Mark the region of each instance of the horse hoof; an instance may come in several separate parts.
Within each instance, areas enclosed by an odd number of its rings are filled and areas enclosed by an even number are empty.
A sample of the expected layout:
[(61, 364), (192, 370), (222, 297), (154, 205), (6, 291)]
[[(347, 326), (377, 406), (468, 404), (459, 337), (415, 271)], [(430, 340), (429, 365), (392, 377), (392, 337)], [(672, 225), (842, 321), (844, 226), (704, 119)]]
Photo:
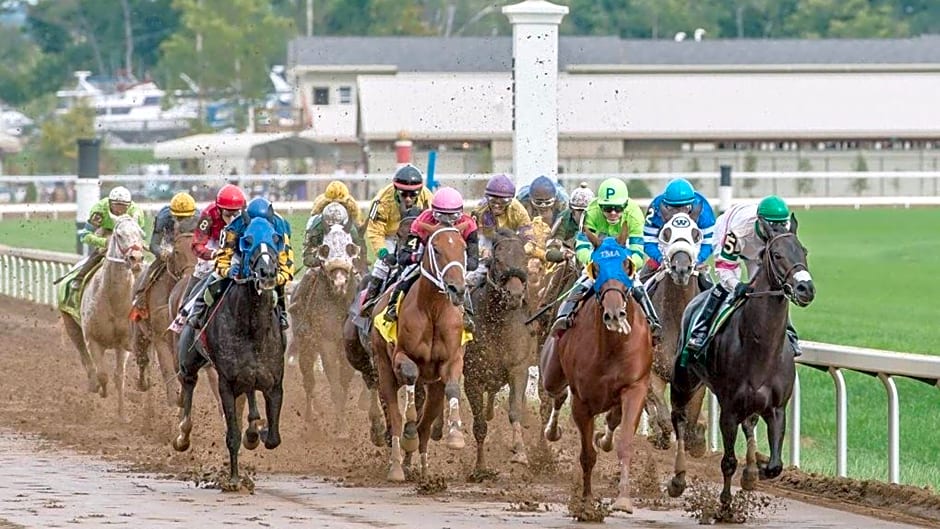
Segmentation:
[(448, 434), (444, 444), (448, 448), (454, 450), (459, 450), (464, 448), (466, 444), (464, 438), (463, 433), (458, 430), (455, 430)]
[(443, 438), (443, 425), (441, 421), (437, 421), (432, 425), (432, 429), (430, 434), (430, 438), (435, 441), (441, 441)]
[(741, 484), (741, 488), (746, 491), (750, 491), (754, 490), (756, 483), (758, 479), (758, 470), (755, 468), (746, 468), (742, 471)]
[(260, 440), (260, 434), (256, 431), (246, 430), (245, 435), (243, 442), (244, 447), (249, 450), (253, 450), (257, 448), (259, 444)]
[(510, 459), (511, 463), (523, 465), (527, 466), (529, 463), (526, 453), (520, 451), (513, 454)]
[(544, 434), (545, 439), (550, 442), (556, 442), (561, 439), (562, 435), (561, 427), (553, 427), (555, 428), (546, 427)]
[(667, 486), (667, 491), (670, 497), (675, 498), (679, 497), (684, 491), (686, 487), (685, 479), (684, 475), (682, 476), (677, 475), (672, 478)]
[(260, 430), (260, 436), (264, 444), (265, 448), (269, 450), (277, 448), (281, 444), (281, 440), (279, 434), (275, 432), (270, 432), (267, 428)]
[(385, 433), (384, 429), (370, 428), (370, 439), (373, 445), (377, 447), (382, 447), (386, 446), (385, 439)]
[(648, 436), (648, 440), (653, 447), (659, 450), (668, 450), (671, 446), (671, 436), (664, 433), (659, 433), (652, 435)]
[(388, 480), (394, 482), (401, 482), (405, 481), (405, 476), (403, 468), (399, 465), (393, 465), (389, 470), (387, 477)]
[(146, 392), (150, 389), (151, 385), (148, 380), (144, 377), (140, 377), (137, 381), (136, 388), (139, 392)]
[(401, 439), (400, 446), (405, 452), (409, 454), (414, 452), (418, 450), (419, 442), (417, 435), (415, 435), (412, 437), (408, 436), (406, 431), (406, 433)]
[(612, 437), (605, 442), (605, 433), (599, 432), (595, 432), (594, 437), (594, 444), (596, 448), (601, 450), (605, 452), (610, 452), (613, 447)]
[(719, 498), (720, 502), (722, 508), (728, 508), (732, 500), (732, 495), (730, 491), (722, 491)]
[(765, 466), (761, 466), (759, 470), (759, 476), (761, 480), (773, 479), (779, 476), (782, 472), (782, 466), (779, 465), (774, 467)]
[(182, 437), (178, 437), (173, 440), (172, 444), (173, 448), (177, 451), (182, 452), (186, 451), (190, 446), (190, 440), (181, 438)]
[(620, 511), (632, 514), (634, 510), (632, 499), (629, 497), (618, 497), (615, 502), (610, 506), (611, 510), (616, 511)]

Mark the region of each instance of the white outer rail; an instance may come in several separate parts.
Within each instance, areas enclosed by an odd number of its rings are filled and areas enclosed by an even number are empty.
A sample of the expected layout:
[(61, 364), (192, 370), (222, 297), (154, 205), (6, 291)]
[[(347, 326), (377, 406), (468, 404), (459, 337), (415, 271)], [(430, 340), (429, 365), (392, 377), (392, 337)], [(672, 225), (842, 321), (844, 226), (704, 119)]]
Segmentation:
[[(908, 377), (940, 388), (940, 357), (935, 356), (888, 351), (807, 341), (801, 341), (803, 353), (796, 361), (800, 364), (826, 371), (833, 377), (836, 393), (836, 468), (838, 477), (847, 477), (847, 394), (843, 371), (847, 370), (859, 372), (877, 377), (885, 387), (888, 399), (888, 474), (890, 483), (900, 483), (900, 474), (899, 395), (893, 377)], [(790, 404), (789, 415), (790, 428), (788, 439), (791, 465), (800, 467), (800, 391), (799, 376), (797, 375)], [(709, 394), (708, 405), (709, 418), (708, 433), (709, 446), (713, 452), (718, 450), (717, 398)]]
[(77, 255), (65, 253), (13, 248), (0, 245), (0, 293), (16, 298), (53, 306), (57, 305), (55, 280), (63, 275), (81, 258)]

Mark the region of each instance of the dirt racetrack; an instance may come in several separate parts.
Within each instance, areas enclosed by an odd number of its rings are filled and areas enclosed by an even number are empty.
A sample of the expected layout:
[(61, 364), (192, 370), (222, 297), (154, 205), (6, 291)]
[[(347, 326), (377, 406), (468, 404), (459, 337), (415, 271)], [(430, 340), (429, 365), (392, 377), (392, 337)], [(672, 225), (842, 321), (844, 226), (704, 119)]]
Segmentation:
[[(16, 497), (28, 502), (31, 490), (53, 489), (74, 481), (84, 468), (97, 484), (88, 490), (121, 495), (121, 486), (138, 491), (113, 508), (115, 520), (148, 527), (156, 526), (133, 517), (145, 504), (175, 501), (181, 519), (188, 509), (202, 520), (216, 519), (193, 506), (222, 504), (227, 514), (238, 513), (242, 520), (256, 518), (261, 527), (288, 525), (282, 509), (298, 509), (298, 519), (339, 527), (381, 527), (407, 523), (415, 527), (454, 527), (531, 525), (561, 527), (571, 522), (565, 506), (578, 473), (576, 429), (566, 421), (563, 440), (552, 447), (551, 457), (535, 450), (540, 429), (531, 415), (526, 437), (532, 463), (529, 467), (509, 466), (510, 434), (504, 408), (500, 405), (489, 432), (487, 456), (495, 475), (469, 480), (475, 457), (469, 417), (463, 419), (469, 446), (457, 453), (431, 443), (431, 472), (436, 479), (393, 487), (384, 482), (386, 453), (368, 443), (368, 417), (352, 401), (348, 407), (349, 435), (335, 432), (326, 384), (318, 384), (323, 408), (313, 426), (304, 425), (300, 374), (295, 365), (287, 368), (282, 426), (283, 444), (275, 450), (241, 451), (241, 464), (254, 476), (256, 495), (222, 495), (205, 487), (227, 463), (223, 425), (205, 384), (197, 386), (192, 449), (177, 454), (169, 444), (176, 432), (176, 410), (167, 408), (157, 387), (144, 394), (135, 391), (133, 362), (129, 362), (127, 422), (118, 421), (114, 396), (104, 399), (87, 392), (77, 353), (64, 338), (56, 310), (0, 296), (0, 429), (7, 431), (0, 439), (0, 467), (8, 467), (33, 485)], [(767, 526), (803, 521), (819, 527), (885, 526), (885, 522), (940, 527), (940, 496), (918, 488), (813, 476), (789, 468), (780, 479), (759, 484), (768, 513), (753, 508), (750, 516)], [(633, 468), (638, 511), (631, 519), (644, 526), (673, 527), (695, 524), (687, 513), (689, 500), (669, 500), (660, 489), (670, 474), (672, 455), (639, 442)], [(595, 493), (608, 498), (616, 494), (616, 456), (601, 453), (594, 475)], [(718, 481), (718, 455), (690, 461), (690, 477)], [(6, 484), (0, 484), (0, 519), (11, 517), (7, 497), (16, 482), (7, 471)], [(833, 516), (804, 502), (880, 518)], [(630, 517), (620, 515), (607, 521), (619, 526), (632, 525)], [(71, 517), (92, 526), (104, 519), (75, 516)], [(332, 511), (360, 513), (331, 519)], [(59, 525), (52, 516), (36, 526)], [(463, 523), (454, 513), (465, 513)]]

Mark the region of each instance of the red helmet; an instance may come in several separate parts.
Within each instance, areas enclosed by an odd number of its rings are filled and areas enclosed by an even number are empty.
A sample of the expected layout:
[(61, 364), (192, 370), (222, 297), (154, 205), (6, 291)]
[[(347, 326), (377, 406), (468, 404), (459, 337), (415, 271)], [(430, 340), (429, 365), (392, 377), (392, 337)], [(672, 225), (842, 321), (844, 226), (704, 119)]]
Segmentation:
[(216, 199), (216, 204), (220, 209), (237, 210), (244, 208), (246, 204), (246, 199), (244, 193), (238, 186), (231, 184), (227, 184), (219, 190)]

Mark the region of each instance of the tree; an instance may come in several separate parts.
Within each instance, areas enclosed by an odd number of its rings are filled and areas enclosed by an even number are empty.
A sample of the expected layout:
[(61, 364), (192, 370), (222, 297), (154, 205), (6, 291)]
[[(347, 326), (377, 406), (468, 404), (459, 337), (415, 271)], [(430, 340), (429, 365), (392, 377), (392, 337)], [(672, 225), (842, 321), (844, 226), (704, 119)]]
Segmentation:
[(95, 114), (94, 110), (86, 105), (80, 104), (72, 108), (66, 114), (48, 119), (42, 124), (38, 145), (36, 152), (35, 169), (44, 174), (69, 174), (75, 170), (77, 158), (77, 138), (94, 137), (94, 122)]
[(891, 6), (884, 4), (878, 4), (865, 0), (800, 0), (797, 10), (789, 15), (784, 22), (786, 29), (794, 35), (809, 38), (881, 38), (902, 37), (908, 35), (908, 28), (906, 23), (893, 17)]
[(259, 97), (267, 91), (269, 82), (267, 75), (271, 65), (283, 61), (288, 38), (293, 36), (291, 19), (274, 14), (268, 1), (260, 0), (173, 0), (173, 7), (181, 13), (181, 28), (161, 45), (163, 56), (159, 65), (172, 83), (179, 85), (178, 75), (183, 72), (195, 79), (202, 90), (210, 92), (233, 92), (243, 97)]

